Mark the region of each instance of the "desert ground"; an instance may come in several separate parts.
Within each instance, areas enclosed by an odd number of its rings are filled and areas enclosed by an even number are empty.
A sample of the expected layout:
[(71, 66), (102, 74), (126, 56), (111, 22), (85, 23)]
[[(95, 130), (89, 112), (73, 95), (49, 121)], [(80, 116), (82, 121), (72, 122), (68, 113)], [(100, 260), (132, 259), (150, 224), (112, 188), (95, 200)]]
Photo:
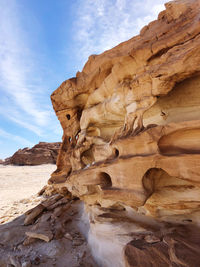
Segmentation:
[(56, 165), (52, 164), (43, 164), (45, 165), (33, 166), (15, 166), (9, 165), (5, 166), (0, 164), (0, 224), (7, 222), (22, 214), (29, 209), (36, 205), (40, 202), (40, 197), (36, 197), (38, 192), (47, 182), (52, 172), (56, 169)]
[[(14, 266), (15, 267), (34, 267), (38, 266), (45, 267), (67, 267), (65, 266), (76, 267), (80, 266), (95, 267), (99, 266), (94, 262), (86, 237), (88, 229), (83, 218), (84, 213), (83, 204), (80, 200), (70, 200), (57, 196), (59, 195), (50, 196), (49, 199), (42, 196), (36, 195), (47, 182), (51, 174), (55, 170), (56, 165), (47, 164), (38, 166), (4, 166), (0, 165), (0, 267)], [(41, 202), (44, 203), (50, 201), (55, 208), (51, 210), (47, 210), (31, 223), (25, 225), (25, 212), (36, 209)], [(54, 238), (50, 241), (45, 242), (41, 236), (46, 236), (50, 230), (55, 232)], [(27, 232), (34, 234), (36, 238), (29, 238)], [(40, 233), (38, 235), (38, 228)]]

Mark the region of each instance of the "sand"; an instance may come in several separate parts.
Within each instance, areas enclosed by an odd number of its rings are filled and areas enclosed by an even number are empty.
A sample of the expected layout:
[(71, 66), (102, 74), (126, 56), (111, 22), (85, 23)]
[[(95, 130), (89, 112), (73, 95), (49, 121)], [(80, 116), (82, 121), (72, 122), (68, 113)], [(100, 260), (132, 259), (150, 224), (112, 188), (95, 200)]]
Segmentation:
[(50, 164), (44, 164), (46, 165), (32, 166), (16, 166), (8, 165), (6, 166), (0, 165), (0, 224), (7, 222), (22, 214), (27, 210), (31, 208), (41, 201), (40, 197), (36, 197), (38, 192), (47, 182), (52, 172), (56, 169), (56, 165)]

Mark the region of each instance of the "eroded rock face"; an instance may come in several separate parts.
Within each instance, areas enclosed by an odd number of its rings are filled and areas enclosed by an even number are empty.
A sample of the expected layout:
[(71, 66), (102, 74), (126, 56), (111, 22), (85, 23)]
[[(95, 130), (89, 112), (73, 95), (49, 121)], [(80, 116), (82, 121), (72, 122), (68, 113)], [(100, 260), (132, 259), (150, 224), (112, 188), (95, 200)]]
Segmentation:
[(54, 143), (40, 142), (32, 148), (28, 148), (20, 149), (11, 156), (4, 161), (3, 164), (24, 165), (30, 165), (51, 164), (55, 164), (56, 162), (61, 143), (57, 142)]
[[(54, 109), (63, 128), (63, 140), (57, 163), (57, 168), (48, 182), (57, 189), (65, 188), (84, 201), (91, 220), (91, 238), (95, 236), (96, 240), (91, 241), (98, 246), (98, 240), (109, 241), (109, 233), (114, 229), (117, 242), (125, 260), (119, 261), (112, 266), (172, 266), (186, 266), (195, 267), (198, 259), (193, 259), (195, 251), (200, 248), (200, 234), (196, 229), (196, 237), (193, 233), (185, 244), (188, 235), (181, 235), (177, 225), (181, 225), (186, 233), (188, 225), (192, 224), (197, 228), (200, 224), (200, 101), (200, 0), (171, 1), (165, 5), (166, 9), (159, 14), (158, 19), (142, 29), (139, 35), (99, 55), (91, 56), (81, 72), (77, 73), (76, 77), (65, 81), (51, 96)], [(147, 232), (155, 240), (155, 232), (159, 232), (159, 241), (148, 243)], [(130, 241), (139, 233), (143, 235), (136, 242)], [(176, 250), (184, 250), (185, 257), (179, 257)], [(112, 262), (100, 260), (106, 266), (111, 266)], [(161, 254), (161, 259), (154, 261), (156, 254)], [(174, 229), (169, 237), (169, 225)], [(106, 255), (106, 250), (100, 250), (102, 255)], [(143, 259), (144, 250), (148, 252)], [(109, 225), (106, 236), (105, 228)], [(105, 226), (104, 231), (100, 230)], [(137, 260), (133, 260), (137, 255)]]

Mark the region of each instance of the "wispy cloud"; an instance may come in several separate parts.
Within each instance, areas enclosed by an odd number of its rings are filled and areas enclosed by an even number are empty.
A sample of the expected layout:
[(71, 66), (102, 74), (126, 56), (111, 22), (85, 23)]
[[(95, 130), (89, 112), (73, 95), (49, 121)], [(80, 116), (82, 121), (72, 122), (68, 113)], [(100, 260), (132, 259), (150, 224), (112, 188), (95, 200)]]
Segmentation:
[[(136, 0), (132, 1), (126, 0), (78, 0), (70, 3), (70, 7), (77, 5), (73, 12), (75, 17), (73, 17), (74, 21), (68, 20), (64, 20), (66, 16), (66, 10), (60, 10), (60, 16), (66, 24), (62, 23), (61, 27), (66, 27), (68, 32), (73, 23), (73, 31), (72, 36), (67, 35), (66, 39), (59, 31), (51, 31), (51, 19), (45, 17), (44, 21), (39, 18), (46, 16), (46, 11), (38, 11), (39, 15), (36, 19), (30, 5), (26, 2), (34, 3), (34, 0), (26, 1), (10, 0), (0, 0), (0, 96), (0, 115), (2, 119), (0, 133), (0, 137), (14, 140), (23, 146), (33, 144), (26, 139), (32, 138), (37, 141), (41, 136), (43, 140), (52, 140), (61, 138), (61, 129), (50, 104), (47, 86), (50, 84), (51, 74), (54, 78), (54, 86), (56, 77), (60, 76), (57, 66), (57, 53), (64, 43), (69, 51), (62, 60), (68, 62), (69, 67), (74, 66), (71, 62), (71, 54), (77, 55), (76, 64), (77, 68), (84, 64), (90, 54), (100, 53), (137, 34), (144, 25), (156, 18), (157, 14), (164, 8), (163, 4), (165, 0)], [(47, 36), (55, 36), (58, 32), (58, 44), (52, 46), (48, 43), (49, 39), (39, 40), (42, 38), (35, 39), (34, 31), (37, 32), (35, 23), (40, 30), (40, 23), (48, 22), (49, 19)], [(31, 14), (34, 18), (29, 20), (31, 27), (26, 26), (27, 19)], [(35, 43), (37, 47), (44, 45), (44, 50), (39, 49), (41, 53), (35, 50)], [(29, 8), (27, 15), (24, 15), (23, 7)], [(49, 1), (51, 6), (54, 7), (54, 1)], [(48, 54), (43, 53), (48, 46)], [(53, 61), (49, 60), (49, 55), (52, 55)], [(27, 133), (25, 139), (19, 136), (22, 132), (24, 138)], [(12, 132), (16, 129), (19, 130), (19, 133)], [(21, 127), (29, 131), (22, 131)], [(47, 61), (54, 65), (48, 65)], [(73, 43), (73, 47), (69, 45)], [(67, 38), (67, 45), (65, 41)]]
[(26, 139), (16, 135), (10, 134), (12, 133), (7, 132), (4, 130), (0, 128), (0, 136), (9, 140), (11, 140), (16, 141), (16, 142), (29, 147), (32, 147), (34, 144)]
[(81, 57), (82, 61), (85, 61), (90, 54), (99, 53), (111, 48), (119, 43), (128, 39), (138, 34), (140, 29), (149, 22), (157, 18), (159, 12), (164, 9), (164, 4), (167, 0), (136, 0), (132, 1), (126, 0), (80, 0), (78, 3), (79, 7), (77, 13), (77, 19), (74, 25), (74, 32), (77, 33), (73, 36), (79, 45), (79, 51), (78, 56)]
[(1, 0), (0, 11), (1, 14), (0, 19), (0, 68), (1, 90), (3, 95), (7, 97), (7, 101), (18, 111), (18, 116), (14, 113), (9, 114), (9, 108), (5, 106), (5, 104), (1, 99), (1, 110), (4, 106), (7, 117), (24, 127), (25, 127), (38, 133), (40, 133), (34, 129), (48, 124), (49, 118), (48, 106), (41, 107), (39, 103), (36, 100), (42, 89), (35, 86), (34, 85), (37, 79), (37, 75), (39, 74), (38, 65), (34, 65), (34, 55), (29, 46), (29, 36), (20, 23), (20, 17), (15, 0), (11, 1), (3, 0)]

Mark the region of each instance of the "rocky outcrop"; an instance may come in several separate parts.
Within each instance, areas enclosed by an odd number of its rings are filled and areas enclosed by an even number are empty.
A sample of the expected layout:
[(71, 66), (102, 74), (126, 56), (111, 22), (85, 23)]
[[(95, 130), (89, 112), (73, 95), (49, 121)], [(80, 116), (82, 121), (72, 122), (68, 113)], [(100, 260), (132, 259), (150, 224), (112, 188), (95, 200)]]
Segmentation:
[(30, 165), (51, 164), (55, 164), (56, 162), (61, 143), (57, 142), (54, 143), (40, 142), (32, 148), (28, 148), (20, 149), (11, 156), (4, 161), (3, 164), (8, 165), (8, 164), (19, 165)]
[[(32, 209), (28, 211), (23, 215), (8, 223), (0, 225), (0, 266), (5, 267), (12, 266), (16, 267), (47, 266), (64, 267), (68, 266), (75, 267), (79, 266), (96, 267), (98, 266), (91, 255), (91, 253), (85, 237), (82, 231), (84, 224), (82, 219), (83, 211), (83, 203), (77, 199), (69, 199), (67, 196), (55, 195), (50, 197), (39, 199), (40, 203)], [(28, 200), (24, 199), (25, 202), (33, 200), (30, 197)]]
[(200, 0), (183, 0), (166, 3), (166, 9), (159, 14), (157, 20), (152, 22), (141, 30), (139, 35), (99, 55), (92, 55), (81, 72), (77, 73), (76, 77), (65, 81), (51, 96), (54, 109), (64, 131), (62, 144), (57, 163), (57, 168), (48, 182), (57, 189), (65, 188), (84, 201), (90, 218), (90, 229), (89, 240), (96, 256), (103, 266), (153, 266), (198, 266), (199, 256), (195, 254), (200, 247), (200, 237), (198, 227), (200, 223), (200, 144), (200, 16)]

